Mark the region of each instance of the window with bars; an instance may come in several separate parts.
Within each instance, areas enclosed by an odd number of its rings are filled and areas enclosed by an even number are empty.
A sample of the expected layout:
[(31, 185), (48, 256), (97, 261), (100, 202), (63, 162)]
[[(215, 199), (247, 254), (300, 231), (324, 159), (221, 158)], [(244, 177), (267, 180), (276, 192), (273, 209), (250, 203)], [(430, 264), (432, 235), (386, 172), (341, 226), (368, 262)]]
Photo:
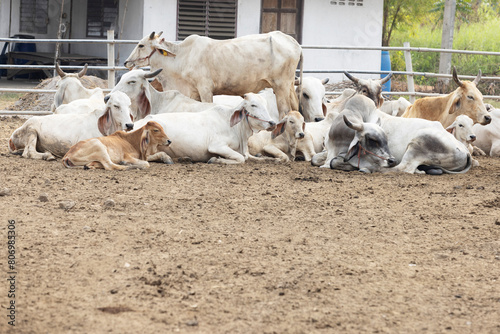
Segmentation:
[(48, 0), (21, 0), (20, 15), (20, 32), (24, 33), (47, 34), (48, 16)]
[(178, 0), (177, 23), (177, 40), (183, 40), (191, 34), (196, 34), (209, 37), (216, 39), (228, 39), (236, 37), (236, 24), (237, 4), (237, 0)]
[(272, 31), (279, 30), (295, 38), (301, 44), (302, 20), (302, 16), (303, 0), (262, 0), (261, 29), (262, 34)]
[(118, 28), (119, 4), (119, 0), (88, 0), (87, 5), (87, 18), (86, 37), (107, 37), (107, 30), (115, 30), (115, 37), (116, 37)]

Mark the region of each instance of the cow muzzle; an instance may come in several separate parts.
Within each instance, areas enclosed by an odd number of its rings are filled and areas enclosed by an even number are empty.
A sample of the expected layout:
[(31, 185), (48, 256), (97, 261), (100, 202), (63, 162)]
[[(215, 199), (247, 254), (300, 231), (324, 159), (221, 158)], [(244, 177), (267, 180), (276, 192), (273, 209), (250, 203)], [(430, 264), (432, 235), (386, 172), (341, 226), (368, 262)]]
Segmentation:
[(127, 123), (125, 124), (126, 128), (126, 131), (131, 131), (133, 129), (134, 125), (133, 123)]
[(486, 114), (483, 118), (483, 121), (479, 123), (482, 125), (485, 125), (490, 124), (492, 119), (491, 116), (487, 115)]

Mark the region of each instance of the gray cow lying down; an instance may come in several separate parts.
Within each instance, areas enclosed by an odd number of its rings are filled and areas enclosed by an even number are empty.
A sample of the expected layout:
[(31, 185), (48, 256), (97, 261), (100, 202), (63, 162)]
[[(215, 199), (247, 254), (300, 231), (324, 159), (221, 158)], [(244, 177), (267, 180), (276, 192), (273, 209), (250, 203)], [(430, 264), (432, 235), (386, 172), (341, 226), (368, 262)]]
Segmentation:
[[(439, 122), (413, 118), (413, 119), (397, 117), (385, 114), (376, 108), (373, 101), (362, 95), (356, 95), (347, 102), (345, 108), (339, 116), (347, 116), (351, 122), (358, 122), (378, 123), (387, 135), (389, 149), (395, 160), (394, 167), (384, 168), (383, 172), (394, 171), (398, 172), (439, 174), (446, 173), (464, 173), (469, 170), (472, 164), (471, 155), (465, 146), (456, 140), (454, 136), (447, 132)], [(355, 169), (345, 158), (349, 158), (350, 150), (349, 146), (355, 133), (346, 123), (342, 117), (337, 117), (334, 121), (325, 140), (326, 151), (316, 154), (311, 161), (314, 166), (329, 167), (335, 169)], [(359, 155), (360, 159), (371, 152), (361, 150)], [(371, 170), (369, 168), (362, 171)]]

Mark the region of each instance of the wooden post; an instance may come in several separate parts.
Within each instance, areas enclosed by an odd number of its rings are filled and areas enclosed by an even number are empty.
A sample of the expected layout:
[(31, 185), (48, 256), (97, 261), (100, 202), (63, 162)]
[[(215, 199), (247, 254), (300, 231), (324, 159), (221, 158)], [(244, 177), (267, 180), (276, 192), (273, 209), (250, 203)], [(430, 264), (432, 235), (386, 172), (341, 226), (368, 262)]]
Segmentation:
[[(115, 44), (113, 43), (108, 43), (107, 52), (108, 62), (108, 66), (110, 67), (114, 67), (115, 65)], [(110, 89), (114, 88), (115, 84), (115, 71), (113, 68), (112, 70), (108, 70), (108, 88)], [(108, 30), (107, 33), (107, 37), (108, 41), (113, 41), (114, 39), (114, 30)]]
[[(456, 8), (456, 0), (446, 0), (444, 10), (441, 47), (443, 49), (453, 49), (453, 42), (454, 24)], [(451, 70), (451, 63), (452, 53), (440, 53), (439, 74), (450, 74)], [(445, 91), (445, 89), (449, 82), (450, 78), (438, 78), (438, 88), (443, 94)]]
[[(410, 92), (409, 98), (409, 102), (413, 104), (415, 101), (415, 96), (414, 79), (413, 75), (407, 75), (407, 80), (408, 92)], [(408, 49), (404, 51), (405, 57), (406, 71), (409, 72), (413, 72), (412, 63), (411, 53)], [(410, 43), (408, 42), (404, 42), (404, 46), (405, 48), (409, 48), (410, 47)]]

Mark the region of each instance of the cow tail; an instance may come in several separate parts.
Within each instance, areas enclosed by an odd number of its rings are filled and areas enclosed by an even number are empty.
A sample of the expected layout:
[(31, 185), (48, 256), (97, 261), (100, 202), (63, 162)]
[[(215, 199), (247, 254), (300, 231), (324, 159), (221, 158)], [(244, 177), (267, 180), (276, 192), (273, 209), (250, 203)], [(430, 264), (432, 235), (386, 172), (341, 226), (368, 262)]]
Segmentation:
[(434, 168), (441, 169), (444, 173), (451, 174), (462, 174), (467, 172), (472, 166), (472, 158), (470, 154), (468, 154), (467, 157), (467, 162), (465, 167), (461, 170), (448, 170), (442, 167), (437, 166), (435, 167), (431, 167), (429, 168)]

